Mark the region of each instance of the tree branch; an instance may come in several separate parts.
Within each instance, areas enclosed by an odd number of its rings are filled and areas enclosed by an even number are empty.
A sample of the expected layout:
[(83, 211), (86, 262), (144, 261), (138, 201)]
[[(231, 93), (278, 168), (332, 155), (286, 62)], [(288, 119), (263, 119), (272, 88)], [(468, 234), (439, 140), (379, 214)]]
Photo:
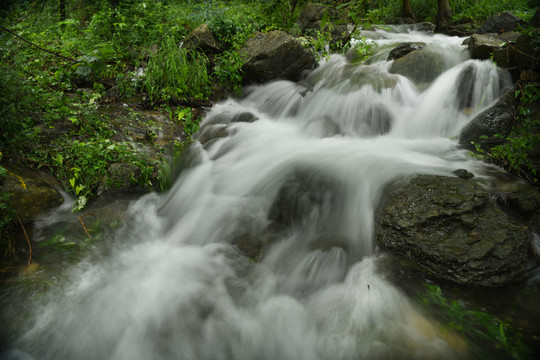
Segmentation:
[(56, 56), (67, 60), (75, 63), (79, 63), (81, 62), (71, 58), (67, 57), (50, 50), (43, 48), (32, 42), (20, 36), (8, 29), (1, 25), (0, 24), (0, 28), (9, 33), (13, 35), (27, 43), (41, 50)]

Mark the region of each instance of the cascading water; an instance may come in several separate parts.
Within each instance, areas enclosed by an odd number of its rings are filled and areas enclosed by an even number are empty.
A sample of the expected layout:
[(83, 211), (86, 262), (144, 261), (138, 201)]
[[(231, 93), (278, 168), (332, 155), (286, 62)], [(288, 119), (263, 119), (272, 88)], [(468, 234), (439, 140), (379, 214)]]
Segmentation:
[[(470, 119), (496, 99), (510, 83), (490, 61), (463, 60), (462, 39), (411, 33), (392, 34), (378, 31), (380, 53), (368, 64), (354, 65), (335, 55), (300, 83), (278, 81), (248, 89), (246, 97), (217, 104), (207, 113), (201, 132), (215, 127), (228, 135), (195, 146), (196, 164), (185, 170), (167, 195), (147, 195), (131, 206), (132, 221), (116, 234), (116, 246), (106, 258), (96, 263), (85, 262), (72, 271), (71, 280), (36, 311), (35, 322), (19, 341), (11, 357), (45, 359), (389, 359), (394, 358), (447, 359), (468, 357), (464, 341), (451, 333), (440, 331), (436, 323), (423, 315), (403, 293), (377, 273), (377, 248), (373, 240), (374, 212), (385, 185), (396, 179), (419, 173), (450, 175), (456, 169), (465, 168), (482, 178), (484, 165), (466, 156), (453, 139)], [(404, 41), (423, 41), (430, 49), (446, 53), (445, 71), (423, 91), (404, 76), (389, 73), (390, 63), (384, 60), (391, 49), (385, 45)], [(261, 245), (248, 257), (240, 250), (242, 241)], [(248, 112), (255, 122), (236, 122), (230, 120)]]

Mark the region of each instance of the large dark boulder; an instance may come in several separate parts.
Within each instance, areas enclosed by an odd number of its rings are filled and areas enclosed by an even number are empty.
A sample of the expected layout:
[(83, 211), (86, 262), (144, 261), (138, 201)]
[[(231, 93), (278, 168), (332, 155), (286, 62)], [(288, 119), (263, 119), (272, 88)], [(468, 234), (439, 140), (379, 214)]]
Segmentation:
[(1, 185), (1, 192), (11, 194), (10, 199), (10, 204), (11, 208), (14, 212), (14, 219), (18, 218), (24, 223), (29, 223), (35, 220), (38, 215), (49, 209), (57, 207), (63, 203), (64, 199), (60, 193), (54, 188), (59, 185), (49, 176), (42, 173), (21, 169), (10, 168), (4, 181)]
[(444, 54), (423, 50), (413, 51), (402, 57), (394, 61), (390, 69), (390, 73), (403, 75), (418, 84), (426, 83), (430, 83), (438, 77), (446, 68)]
[(406, 183), (395, 184), (388, 189), (387, 196), (380, 205), (377, 213), (376, 232), (378, 244), (384, 249), (401, 254), (413, 261), (435, 276), (464, 284), (490, 286), (500, 286), (518, 278), (526, 271), (528, 256), (528, 236), (526, 230), (497, 207), (485, 189), (473, 181), (459, 178), (430, 175), (420, 175)]
[(492, 53), (501, 49), (504, 47), (507, 41), (502, 37), (496, 34), (473, 34), (470, 38), (468, 45), (468, 49), (471, 59), (478, 59), (482, 60), (489, 59)]
[(299, 79), (304, 71), (310, 70), (316, 66), (316, 61), (314, 55), (309, 49), (305, 49), (295, 38), (282, 31), (272, 31), (266, 34), (257, 33), (247, 41), (243, 48), (240, 50), (240, 54), (244, 61), (243, 69), (245, 81), (262, 83), (271, 80), (281, 78), (295, 81)]
[(508, 12), (502, 12), (494, 15), (487, 19), (485, 23), (479, 28), (477, 32), (478, 34), (495, 33), (500, 33), (512, 31), (516, 30), (520, 26), (526, 25), (525, 21)]
[(514, 100), (514, 95), (516, 88), (512, 88), (492, 106), (485, 110), (470, 121), (468, 125), (463, 128), (460, 134), (459, 143), (465, 147), (471, 149), (475, 149), (471, 142), (481, 146), (484, 150), (503, 143), (506, 138), (511, 132), (516, 123), (516, 119), (519, 113)]
[(220, 51), (218, 42), (214, 37), (210, 29), (206, 24), (202, 24), (196, 28), (189, 34), (186, 37), (184, 41), (183, 47), (187, 49), (194, 50), (200, 50), (206, 53), (217, 53)]

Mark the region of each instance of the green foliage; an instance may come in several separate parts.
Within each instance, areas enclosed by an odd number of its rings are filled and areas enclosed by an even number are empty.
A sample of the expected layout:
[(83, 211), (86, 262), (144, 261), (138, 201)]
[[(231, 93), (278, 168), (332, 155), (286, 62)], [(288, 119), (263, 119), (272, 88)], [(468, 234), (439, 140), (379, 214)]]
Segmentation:
[(215, 64), (213, 70), (212, 78), (218, 82), (220, 86), (233, 95), (240, 95), (242, 88), (243, 75), (242, 72), (243, 61), (237, 51), (228, 50), (215, 57), (214, 62)]
[(292, 27), (296, 20), (301, 8), (309, 1), (306, 0), (266, 0), (261, 2), (261, 9), (263, 13), (270, 21), (274, 27), (281, 29), (288, 29)]
[[(11, 246), (10, 242), (7, 236), (7, 232), (12, 221), (13, 212), (10, 204), (10, 200), (11, 194), (1, 191), (0, 194), (0, 249), (5, 247), (10, 248)], [(0, 186), (5, 179), (7, 175), (7, 171), (4, 167), (0, 165)], [(0, 151), (0, 160), (2, 160), (2, 154)]]
[(499, 1), (483, 0), (477, 0), (473, 1), (467, 0), (454, 0), (449, 2), (453, 10), (454, 14), (453, 20), (458, 21), (464, 19), (468, 19), (476, 21), (488, 19), (490, 16), (502, 11), (509, 11), (522, 18), (527, 21), (534, 13), (534, 4), (529, 0), (503, 0)]
[[(61, 179), (67, 182), (67, 189), (77, 196), (77, 200), (74, 206), (74, 210), (81, 210), (86, 204), (88, 199), (96, 193), (100, 184), (104, 184), (108, 174), (107, 170), (112, 163), (128, 163), (136, 165), (141, 169), (142, 175), (140, 179), (131, 179), (134, 183), (146, 187), (151, 186), (151, 177), (153, 168), (144, 162), (138, 157), (136, 152), (129, 144), (122, 142), (114, 142), (108, 139), (98, 139), (94, 138), (83, 141), (76, 140), (69, 142), (61, 142), (58, 146), (59, 152), (52, 159), (55, 166)], [(110, 179), (108, 184), (114, 188), (115, 184), (111, 184)]]
[(483, 344), (490, 345), (505, 352), (509, 358), (516, 359), (526, 359), (531, 358), (532, 352), (524, 343), (522, 339), (522, 334), (509, 323), (491, 315), (483, 311), (465, 309), (458, 301), (447, 299), (438, 285), (425, 284), (426, 288), (426, 293), (418, 297), (418, 301), (424, 306), (432, 311), (436, 311), (441, 313), (447, 323), (446, 325), (463, 335), (468, 341), (470, 347), (475, 354), (481, 358), (486, 358), (490, 356), (481, 346)]
[(210, 93), (210, 85), (207, 71), (208, 59), (203, 53), (179, 48), (175, 40), (168, 35), (162, 42), (160, 47), (155, 55), (150, 58), (146, 72), (146, 78), (144, 82), (144, 88), (150, 96), (153, 101), (168, 101), (174, 98), (183, 99), (191, 98), (198, 99), (206, 99)]

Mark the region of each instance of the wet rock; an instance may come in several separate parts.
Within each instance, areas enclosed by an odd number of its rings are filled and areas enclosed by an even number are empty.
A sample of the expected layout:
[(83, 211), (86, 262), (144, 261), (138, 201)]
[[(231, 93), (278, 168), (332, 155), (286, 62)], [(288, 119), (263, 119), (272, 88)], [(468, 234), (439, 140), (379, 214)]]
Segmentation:
[(296, 81), (301, 77), (302, 73), (315, 67), (316, 63), (314, 55), (309, 49), (305, 49), (296, 39), (282, 31), (272, 31), (266, 34), (256, 33), (255, 36), (250, 38), (239, 52), (244, 61), (242, 69), (244, 73), (244, 79), (248, 82), (257, 82), (261, 83), (280, 78)]
[(525, 21), (508, 12), (502, 12), (494, 15), (487, 19), (485, 23), (479, 28), (477, 32), (478, 34), (495, 33), (499, 33), (508, 32), (516, 30), (521, 26), (527, 25)]
[[(358, 67), (353, 65), (344, 67), (342, 76), (339, 82), (336, 83), (337, 86), (352, 92), (361, 88), (367, 85), (372, 87), (375, 91), (380, 92), (385, 89), (393, 88), (397, 85), (397, 81), (396, 77), (390, 74), (367, 67)], [(342, 79), (347, 79), (348, 83), (344, 86)]]
[(208, 125), (203, 125), (195, 135), (194, 137), (202, 144), (204, 145), (208, 143), (213, 140), (226, 137), (230, 134), (227, 125), (216, 124), (218, 125), (206, 124)]
[(338, 210), (344, 208), (339, 205), (344, 203), (344, 193), (335, 179), (329, 174), (323, 173), (319, 170), (310, 168), (295, 169), (286, 179), (272, 204), (268, 214), (271, 228), (278, 231), (283, 230), (302, 224), (312, 224), (319, 237), (333, 237), (337, 231), (336, 226), (343, 214)]
[(234, 116), (231, 121), (232, 123), (239, 122), (246, 122), (251, 123), (259, 119), (253, 114), (249, 112), (243, 112), (235, 115)]
[(400, 44), (392, 50), (391, 51), (387, 59), (389, 61), (398, 59), (408, 54), (413, 51), (418, 50), (424, 47), (426, 45), (423, 43), (416, 43), (406, 42)]
[(387, 134), (390, 130), (392, 125), (392, 117), (386, 108), (382, 105), (373, 105), (368, 110), (364, 119), (364, 122), (367, 127), (365, 130), (360, 133), (360, 135), (375, 136)]
[(461, 110), (468, 108), (472, 106), (473, 93), (475, 81), (475, 74), (476, 70), (475, 66), (471, 64), (464, 69), (459, 75), (456, 81), (457, 83), (457, 94), (458, 108)]
[(509, 210), (534, 231), (540, 231), (540, 194), (536, 188), (529, 184), (524, 182), (520, 182), (515, 184), (512, 188), (505, 192), (500, 193), (497, 197), (498, 201), (504, 208)]
[(214, 37), (210, 29), (206, 24), (202, 24), (196, 28), (189, 34), (187, 36), (184, 41), (183, 47), (190, 50), (195, 50), (199, 49), (206, 53), (217, 53), (220, 51), (218, 42)]
[(474, 177), (474, 174), (473, 174), (465, 169), (458, 169), (452, 172), (458, 177), (464, 179), (470, 179)]
[(489, 59), (491, 55), (494, 51), (501, 50), (507, 42), (504, 38), (496, 34), (472, 34), (468, 46), (468, 50), (470, 55), (472, 59), (480, 59), (482, 60)]
[(518, 32), (512, 31), (510, 32), (506, 32), (499, 35), (506, 40), (508, 42), (516, 42), (521, 33)]
[(433, 32), (435, 29), (436, 25), (430, 22), (420, 22), (422, 23), (417, 23), (413, 25), (413, 30), (417, 31), (426, 32)]
[(20, 218), (23, 223), (29, 223), (35, 220), (37, 216), (46, 210), (57, 207), (64, 202), (62, 195), (54, 188), (58, 185), (54, 179), (42, 173), (22, 169), (8, 168), (8, 173), (4, 181), (1, 185), (1, 191), (4, 193), (12, 194), (10, 198), (10, 205), (14, 213), (13, 219)]
[(469, 285), (500, 286), (518, 278), (525, 272), (528, 258), (528, 239), (526, 231), (492, 202), (487, 192), (475, 182), (458, 178), (430, 175), (422, 175), (414, 178), (405, 184), (395, 184), (388, 189), (388, 195), (379, 207), (378, 212), (376, 233), (378, 244), (384, 249), (401, 254), (419, 265), (428, 272), (438, 277)]
[(326, 115), (309, 120), (302, 131), (313, 136), (323, 138), (330, 137), (343, 134), (340, 127), (330, 116)]
[(421, 50), (413, 51), (406, 55), (394, 61), (390, 69), (391, 73), (405, 76), (418, 84), (425, 83), (429, 83), (436, 79), (445, 69), (445, 62), (444, 55), (434, 52), (427, 51), (425, 49)]
[(475, 149), (471, 142), (479, 145), (484, 149), (488, 149), (494, 146), (502, 144), (511, 131), (516, 122), (516, 118), (519, 114), (514, 102), (514, 94), (517, 88), (512, 88), (495, 104), (478, 115), (463, 128), (460, 134), (459, 143), (463, 146), (470, 149)]

